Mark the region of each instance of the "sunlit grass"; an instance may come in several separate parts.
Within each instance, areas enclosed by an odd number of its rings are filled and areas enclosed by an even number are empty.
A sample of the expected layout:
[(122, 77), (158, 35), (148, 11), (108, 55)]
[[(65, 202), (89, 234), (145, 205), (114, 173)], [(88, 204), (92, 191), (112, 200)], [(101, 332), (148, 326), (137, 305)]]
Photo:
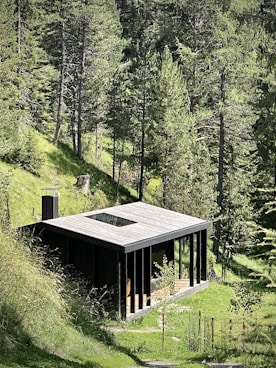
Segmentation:
[(88, 367), (121, 367), (133, 365), (133, 360), (126, 354), (119, 352), (113, 347), (96, 340), (91, 336), (86, 336), (74, 326), (72, 316), (67, 312), (70, 310), (67, 298), (64, 298), (66, 290), (62, 273), (50, 271), (43, 266), (43, 255), (38, 252), (33, 253), (27, 245), (17, 238), (16, 234), (12, 235), (5, 231), (0, 230), (0, 237), (0, 354), (3, 358), (1, 362), (6, 361), (5, 365), (0, 366), (8, 367), (10, 363), (19, 361), (18, 367), (24, 367), (25, 363), (21, 365), (20, 360), (30, 361), (34, 353), (34, 347), (40, 351), (42, 355), (48, 354), (48, 359), (53, 361), (58, 357), (67, 362), (73, 362), (81, 364), (90, 362)]
[[(250, 360), (251, 353), (255, 348), (259, 352), (273, 352), (272, 347), (273, 332), (268, 333), (275, 321), (275, 295), (271, 293), (265, 293), (261, 302), (255, 306), (252, 313), (246, 315), (242, 309), (236, 311), (231, 307), (236, 298), (233, 287), (227, 285), (211, 283), (208, 288), (192, 296), (173, 303), (168, 303), (165, 314), (165, 337), (164, 348), (162, 352), (162, 335), (161, 312), (156, 309), (148, 315), (128, 323), (116, 333), (116, 338), (122, 345), (127, 346), (141, 358), (150, 358), (160, 360), (170, 360), (183, 363), (183, 368), (190, 362), (198, 362), (212, 359), (222, 361), (228, 357), (228, 360), (244, 362)], [(211, 325), (213, 319), (214, 325), (214, 351), (211, 347)], [(190, 345), (200, 347), (191, 352)], [(243, 340), (248, 335), (250, 341)], [(207, 340), (204, 339), (205, 330), (207, 335)], [(229, 336), (233, 333), (233, 341)], [(199, 327), (202, 331), (199, 336)], [(267, 359), (267, 354), (262, 359)]]

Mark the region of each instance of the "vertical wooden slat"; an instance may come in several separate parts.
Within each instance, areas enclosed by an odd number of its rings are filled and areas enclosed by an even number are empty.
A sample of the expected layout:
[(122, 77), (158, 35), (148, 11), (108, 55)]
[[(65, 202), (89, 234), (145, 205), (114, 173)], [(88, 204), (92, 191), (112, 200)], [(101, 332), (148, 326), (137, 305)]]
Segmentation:
[(201, 278), (201, 233), (200, 231), (196, 233), (196, 237), (197, 241), (196, 246), (196, 280), (198, 284), (200, 284)]
[(121, 310), (121, 263), (120, 256), (119, 252), (116, 253), (117, 263), (117, 310), (120, 317), (122, 313)]
[(205, 281), (207, 280), (207, 231), (206, 229), (201, 231), (201, 279)]
[(190, 234), (189, 239), (190, 237), (190, 268), (189, 272), (190, 278), (190, 286), (193, 287), (194, 285), (194, 234)]
[(119, 277), (118, 284), (119, 282), (118, 289), (119, 289), (118, 296), (119, 300), (118, 302), (120, 307), (119, 310), (119, 315), (120, 315), (122, 319), (126, 319), (126, 313), (127, 305), (126, 301), (127, 295), (127, 254), (124, 254), (120, 253), (119, 258), (120, 262), (119, 263), (119, 270), (118, 279)]
[(145, 264), (145, 269), (144, 267), (145, 273), (144, 271), (145, 278), (145, 282), (144, 287), (145, 293), (147, 296), (147, 303), (146, 301), (147, 306), (150, 306), (151, 304), (151, 287), (152, 267), (152, 246), (145, 248), (144, 252)]
[(135, 251), (129, 254), (128, 273), (130, 277), (131, 281), (131, 285), (130, 298), (131, 296), (130, 311), (131, 313), (135, 313), (135, 305), (136, 287), (136, 251)]
[(143, 309), (144, 301), (144, 284), (145, 280), (144, 273), (144, 249), (140, 249), (142, 250), (137, 251), (136, 257), (137, 265), (136, 275), (137, 285), (137, 291), (139, 295), (139, 306), (138, 304), (139, 309)]
[(182, 263), (183, 249), (183, 238), (180, 238), (179, 241), (179, 279), (182, 279), (182, 275), (183, 269)]

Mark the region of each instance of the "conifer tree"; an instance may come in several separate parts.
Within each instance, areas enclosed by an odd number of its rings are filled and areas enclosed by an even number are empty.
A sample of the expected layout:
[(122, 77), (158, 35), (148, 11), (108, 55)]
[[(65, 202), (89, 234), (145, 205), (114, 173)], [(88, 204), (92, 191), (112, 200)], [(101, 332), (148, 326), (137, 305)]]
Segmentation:
[(155, 173), (162, 178), (162, 205), (165, 207), (170, 207), (169, 202), (170, 192), (174, 189), (169, 185), (175, 174), (175, 166), (180, 157), (185, 157), (182, 162), (186, 160), (186, 164), (181, 168), (186, 171), (191, 153), (191, 138), (190, 134), (191, 128), (191, 122), (188, 116), (188, 104), (187, 93), (184, 81), (177, 64), (173, 62), (171, 54), (167, 46), (165, 48), (161, 58), (161, 66), (153, 87), (153, 100), (151, 106), (150, 115), (151, 119), (150, 140), (151, 142), (149, 156), (154, 168)]
[(149, 148), (149, 143), (150, 117), (150, 108), (152, 101), (152, 88), (156, 74), (157, 68), (156, 50), (153, 36), (152, 27), (149, 27), (144, 30), (143, 35), (137, 44), (136, 49), (136, 56), (133, 63), (131, 80), (132, 82), (132, 95), (133, 99), (132, 106), (132, 127), (133, 131), (132, 136), (132, 143), (134, 148), (134, 152), (137, 152), (138, 175), (138, 198), (141, 202), (143, 198), (147, 163), (147, 152)]
[(246, 250), (250, 242), (250, 228), (248, 223), (254, 220), (253, 209), (251, 199), (251, 194), (253, 190), (256, 167), (252, 153), (255, 149), (253, 137), (254, 111), (252, 107), (254, 100), (254, 81), (257, 75), (256, 60), (256, 49), (258, 40), (255, 31), (248, 22), (237, 23), (237, 15), (233, 10), (222, 14), (218, 19), (218, 35), (221, 41), (221, 48), (214, 51), (214, 57), (213, 66), (217, 69), (212, 76), (217, 79), (217, 88), (213, 88), (211, 97), (214, 104), (212, 108), (216, 108), (215, 115), (218, 123), (219, 129), (217, 197), (218, 212), (215, 223), (213, 250), (217, 257), (224, 261), (231, 257), (233, 253)]
[(0, 3), (0, 32), (1, 36), (0, 47), (0, 97), (1, 101), (0, 106), (0, 156), (1, 158), (9, 156), (14, 152), (14, 140), (16, 140), (18, 135), (18, 128), (17, 124), (18, 114), (17, 107), (18, 95), (18, 91), (16, 83), (17, 79), (17, 75), (18, 59), (16, 33), (14, 25), (16, 21), (15, 12), (15, 5), (7, 0)]
[(33, 124), (33, 118), (31, 112), (32, 101), (31, 98), (31, 90), (35, 93), (33, 71), (36, 67), (35, 56), (37, 50), (35, 39), (31, 32), (31, 25), (27, 22), (33, 9), (31, 7), (31, 3), (19, 1), (13, 4), (8, 1), (1, 2), (2, 27), (0, 49), (1, 47), (1, 66), (0, 71), (1, 87), (1, 99), (0, 136), (1, 140), (0, 157), (8, 162), (20, 165), (27, 170), (36, 173), (39, 165), (39, 160), (37, 160), (38, 153), (34, 143), (33, 136), (30, 128)]

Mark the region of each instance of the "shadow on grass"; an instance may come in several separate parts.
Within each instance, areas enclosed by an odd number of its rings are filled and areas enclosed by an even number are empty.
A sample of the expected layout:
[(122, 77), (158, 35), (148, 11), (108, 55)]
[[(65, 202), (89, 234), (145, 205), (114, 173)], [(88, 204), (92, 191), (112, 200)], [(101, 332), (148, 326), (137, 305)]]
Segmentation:
[(144, 365), (143, 361), (136, 356), (129, 348), (119, 345), (118, 344), (113, 333), (102, 327), (101, 323), (97, 324), (94, 324), (87, 328), (82, 328), (82, 334), (83, 332), (86, 336), (91, 337), (97, 341), (102, 343), (108, 347), (129, 357), (136, 363), (140, 365)]
[[(84, 174), (90, 174), (90, 187), (94, 189), (101, 189), (105, 194), (110, 201), (115, 200), (117, 191), (117, 183), (113, 180), (111, 176), (102, 171), (92, 164), (88, 163), (76, 155), (69, 146), (63, 143), (58, 143), (59, 151), (55, 151), (54, 153), (48, 153), (48, 156), (52, 163), (56, 166), (58, 173), (63, 174), (70, 174), (77, 178), (77, 176)], [(138, 200), (130, 194), (129, 190), (124, 187), (120, 185), (119, 190), (119, 195), (121, 203), (126, 203)]]
[(232, 259), (231, 261), (230, 259), (227, 265), (227, 268), (231, 270), (234, 274), (242, 278), (246, 279), (250, 278), (250, 275), (255, 272), (254, 270), (243, 265), (237, 262), (236, 260)]
[(248, 288), (249, 289), (253, 291), (271, 292), (275, 292), (276, 288), (269, 287), (268, 289), (267, 285), (271, 282), (270, 281), (265, 275), (261, 275), (256, 272), (256, 270), (247, 267), (237, 262), (237, 261), (233, 259), (228, 262), (227, 268), (242, 279), (244, 279), (243, 283), (246, 283)]
[(61, 358), (53, 354), (47, 353), (36, 347), (31, 345), (25, 347), (21, 346), (21, 348), (11, 352), (6, 356), (1, 356), (0, 367), (11, 367), (38, 368), (102, 368), (103, 366), (97, 363), (93, 362), (85, 362), (81, 364), (67, 359), (65, 358)]

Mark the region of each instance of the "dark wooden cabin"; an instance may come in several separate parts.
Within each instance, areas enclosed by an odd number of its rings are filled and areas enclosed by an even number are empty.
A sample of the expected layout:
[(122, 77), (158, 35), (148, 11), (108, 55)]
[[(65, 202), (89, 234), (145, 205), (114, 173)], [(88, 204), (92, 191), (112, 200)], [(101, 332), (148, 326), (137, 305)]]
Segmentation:
[[(162, 255), (166, 255), (167, 259), (177, 263), (178, 280), (188, 279), (188, 288), (190, 289), (202, 284), (206, 284), (207, 278), (206, 262), (207, 254), (207, 230), (209, 223), (200, 219), (155, 206), (140, 202), (131, 203), (69, 216), (46, 219), (50, 216), (46, 214), (38, 227), (43, 230), (43, 241), (52, 247), (58, 247), (64, 264), (71, 264), (86, 277), (93, 286), (98, 287), (106, 286), (116, 291), (114, 296), (115, 310), (123, 319), (143, 313), (153, 305), (153, 295), (152, 280), (154, 276), (154, 262), (160, 262)], [(183, 261), (183, 256), (185, 252), (188, 259), (189, 267), (184, 278)]]

